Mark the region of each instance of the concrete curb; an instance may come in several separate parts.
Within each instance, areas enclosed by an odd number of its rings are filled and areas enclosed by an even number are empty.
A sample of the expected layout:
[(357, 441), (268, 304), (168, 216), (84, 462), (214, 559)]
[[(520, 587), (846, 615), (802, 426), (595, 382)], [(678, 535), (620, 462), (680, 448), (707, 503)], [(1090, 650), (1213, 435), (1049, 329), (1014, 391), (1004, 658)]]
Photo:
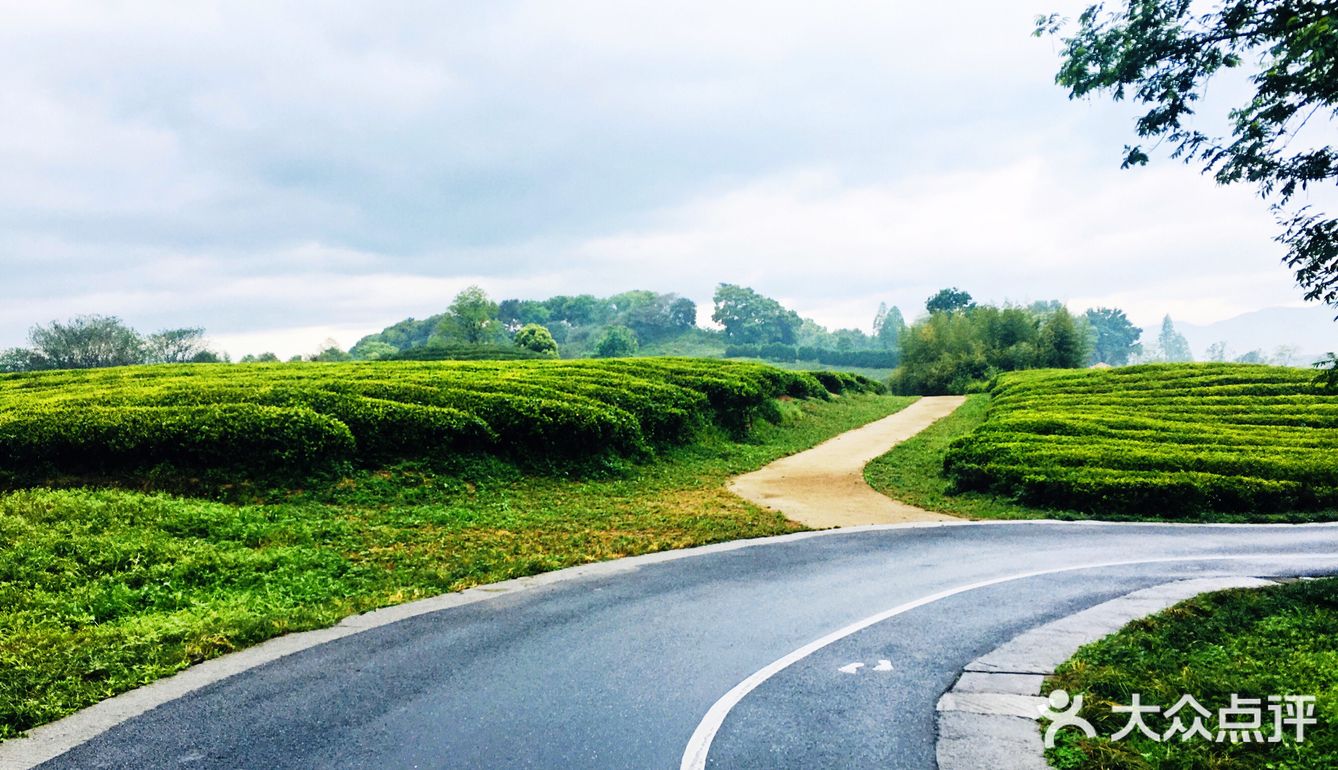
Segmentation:
[(1138, 591), (1027, 631), (967, 665), (956, 683), (938, 702), (937, 762), (939, 770), (1048, 770), (1041, 734), (1037, 723), (1047, 700), (1040, 696), (1043, 680), (1082, 646), (1115, 632), (1131, 621), (1155, 613), (1199, 594), (1231, 588), (1253, 588), (1274, 584), (1268, 579), (1245, 577), (1181, 580)]

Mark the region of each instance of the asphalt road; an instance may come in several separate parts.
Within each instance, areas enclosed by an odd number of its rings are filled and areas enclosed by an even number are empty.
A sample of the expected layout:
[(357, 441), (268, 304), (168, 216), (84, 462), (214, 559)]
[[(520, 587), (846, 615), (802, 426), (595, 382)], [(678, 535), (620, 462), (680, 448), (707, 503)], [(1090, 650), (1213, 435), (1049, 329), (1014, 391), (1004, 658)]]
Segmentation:
[[(307, 650), (217, 683), (130, 720), (43, 766), (55, 768), (134, 767), (304, 768), (381, 767), (678, 768), (694, 736), (710, 767), (934, 767), (934, 704), (965, 665), (1023, 630), (1140, 588), (1192, 576), (1338, 573), (1338, 526), (1274, 527), (1210, 527), (1036, 523), (995, 524), (839, 532), (662, 562), (622, 574), (581, 578), (406, 620)], [(796, 659), (794, 651), (870, 616), (953, 589), (1054, 569), (962, 591), (874, 622)], [(713, 729), (698, 729), (714, 704), (742, 682), (787, 655), (795, 659), (742, 696)]]

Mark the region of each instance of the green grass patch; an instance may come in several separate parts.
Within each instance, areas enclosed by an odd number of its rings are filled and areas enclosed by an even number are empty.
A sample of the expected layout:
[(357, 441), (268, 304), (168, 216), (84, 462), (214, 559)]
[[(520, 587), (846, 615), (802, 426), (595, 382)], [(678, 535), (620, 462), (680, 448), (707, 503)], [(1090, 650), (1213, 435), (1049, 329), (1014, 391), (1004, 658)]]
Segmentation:
[(482, 584), (605, 559), (801, 529), (777, 513), (763, 511), (723, 490), (725, 480), (901, 409), (913, 399), (849, 393), (840, 397), (772, 402), (769, 420), (756, 421), (745, 437), (718, 423), (702, 426), (689, 443), (665, 446), (652, 456), (615, 457), (590, 466), (559, 465), (537, 474), (533, 465), (491, 452), (432, 454), (370, 467), (355, 467), (301, 489), (234, 489), (234, 502), (207, 501), (119, 489), (25, 489), (0, 495), (0, 739), (202, 661), (283, 633), (327, 626), (352, 613)]
[[(1319, 770), (1338, 767), (1338, 578), (1295, 582), (1268, 588), (1231, 590), (1199, 596), (1151, 617), (1136, 621), (1103, 640), (1084, 647), (1047, 682), (1047, 688), (1085, 694), (1082, 715), (1096, 727), (1098, 738), (1088, 739), (1071, 729), (1057, 732), (1056, 747), (1046, 754), (1052, 766), (1064, 770), (1189, 770), (1193, 768), (1237, 768), (1241, 770)], [(1318, 724), (1307, 728), (1304, 742), (1297, 743), (1286, 729), (1282, 743), (1219, 743), (1202, 740), (1159, 742), (1140, 735), (1112, 742), (1109, 737), (1124, 727), (1128, 716), (1111, 713), (1111, 705), (1130, 705), (1133, 693), (1140, 693), (1142, 702), (1167, 708), (1188, 693), (1215, 715), (1205, 725), (1215, 733), (1217, 709), (1227, 706), (1232, 693), (1264, 701), (1274, 695), (1315, 695)], [(1170, 722), (1156, 714), (1145, 719), (1154, 731), (1164, 732)], [(1274, 733), (1272, 714), (1264, 710), (1265, 739)]]

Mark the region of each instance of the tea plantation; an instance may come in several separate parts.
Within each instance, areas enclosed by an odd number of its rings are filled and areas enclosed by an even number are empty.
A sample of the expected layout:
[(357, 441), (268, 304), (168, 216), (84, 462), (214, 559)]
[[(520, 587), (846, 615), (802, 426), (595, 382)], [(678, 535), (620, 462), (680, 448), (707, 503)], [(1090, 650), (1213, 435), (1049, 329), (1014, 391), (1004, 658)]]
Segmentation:
[(1096, 513), (1164, 517), (1193, 517), (1216, 513), (1265, 514), (1338, 508), (1338, 395), (1318, 388), (1310, 372), (1296, 369), (1226, 364), (1138, 366), (1105, 370), (1016, 372), (1003, 375), (993, 384), (987, 417), (972, 433), (953, 442), (944, 457), (943, 468), (958, 490), (991, 493), (1028, 505)]
[(741, 435), (756, 418), (775, 415), (777, 397), (828, 399), (830, 393), (882, 391), (882, 385), (851, 374), (788, 372), (757, 364), (687, 359), (642, 359), (597, 361), (420, 362), (156, 366), (0, 376), (0, 469), (29, 478), (36, 472), (116, 472), (163, 463), (184, 467), (305, 471), (343, 462), (368, 464), (454, 453), (485, 452), (532, 458), (581, 458), (608, 453), (636, 456), (688, 441), (697, 429), (712, 423)]
[(288, 632), (327, 626), (351, 614), (490, 582), (621, 556), (795, 531), (800, 526), (728, 493), (727, 479), (897, 411), (914, 399), (873, 394), (882, 387), (851, 375), (790, 372), (752, 363), (682, 359), (637, 359), (156, 366), (0, 376), (0, 512), (0, 740), (196, 663)]

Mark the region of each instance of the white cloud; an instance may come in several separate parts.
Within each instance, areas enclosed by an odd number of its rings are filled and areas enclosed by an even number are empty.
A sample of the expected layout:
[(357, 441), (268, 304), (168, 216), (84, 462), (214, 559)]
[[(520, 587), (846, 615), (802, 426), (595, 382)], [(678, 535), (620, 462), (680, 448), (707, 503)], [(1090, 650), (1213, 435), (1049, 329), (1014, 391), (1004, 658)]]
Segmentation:
[[(1052, 81), (1056, 45), (1029, 37), (1033, 10), (1011, 3), (844, 0), (822, 3), (698, 0), (656, 5), (600, 0), (501, 0), (484, 4), (172, 3), (143, 0), (107, 5), (56, 1), (0, 5), (0, 288), (0, 346), (18, 343), (31, 323), (88, 312), (120, 314), (142, 328), (204, 324), (218, 338), (250, 346), (264, 334), (305, 353), (328, 332), (340, 339), (405, 318), (439, 312), (462, 286), (478, 282), (499, 297), (653, 288), (691, 296), (705, 307), (717, 281), (752, 284), (828, 324), (867, 326), (879, 301), (896, 302), (911, 316), (934, 289), (955, 284), (993, 301), (1068, 298), (1077, 304), (1123, 304), (1138, 318), (1172, 314), (1198, 321), (1296, 299), (1264, 207), (1244, 190), (1223, 191), (1173, 161), (1128, 174), (1113, 168), (1131, 130), (1128, 106), (1068, 101)], [(1057, 10), (1073, 13), (1085, 3), (1056, 0)]]

